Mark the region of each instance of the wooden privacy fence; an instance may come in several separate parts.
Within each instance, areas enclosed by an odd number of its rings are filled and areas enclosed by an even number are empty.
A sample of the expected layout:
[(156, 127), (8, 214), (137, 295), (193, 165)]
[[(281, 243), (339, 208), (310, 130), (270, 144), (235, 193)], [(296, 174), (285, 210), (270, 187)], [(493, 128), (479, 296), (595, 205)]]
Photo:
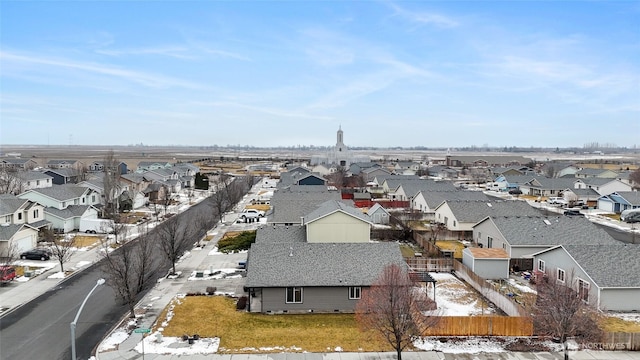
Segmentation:
[(406, 258), (405, 260), (411, 271), (422, 272), (450, 272), (453, 268), (454, 258), (434, 258), (414, 257), (412, 258)]
[(640, 351), (640, 333), (633, 333), (611, 332), (606, 332), (602, 344), (596, 344), (598, 349), (609, 350), (621, 350)]
[(434, 327), (427, 329), (423, 333), (424, 336), (533, 336), (533, 326), (531, 318), (525, 317), (489, 316), (445, 316), (440, 318), (438, 322)]
[(512, 299), (498, 292), (483, 278), (474, 273), (467, 267), (459, 261), (455, 261), (453, 263), (456, 275), (465, 281), (503, 311), (510, 316), (521, 316), (526, 317), (528, 314), (522, 305), (519, 304)]

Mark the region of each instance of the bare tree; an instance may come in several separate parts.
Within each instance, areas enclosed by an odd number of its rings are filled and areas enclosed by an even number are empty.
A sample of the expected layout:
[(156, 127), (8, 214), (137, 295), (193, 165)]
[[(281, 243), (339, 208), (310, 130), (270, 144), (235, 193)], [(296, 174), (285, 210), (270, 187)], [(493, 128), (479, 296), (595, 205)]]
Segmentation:
[(104, 217), (111, 218), (118, 214), (118, 198), (120, 194), (121, 186), (119, 180), (120, 176), (119, 171), (119, 162), (116, 158), (113, 150), (107, 151), (107, 153), (103, 161), (103, 192), (104, 208), (105, 212)]
[(64, 263), (68, 262), (76, 250), (76, 240), (75, 236), (71, 236), (67, 237), (63, 236), (56, 236), (54, 233), (54, 237), (50, 247), (51, 252), (53, 257), (59, 262), (60, 266), (60, 271), (64, 273)]
[(1, 270), (0, 277), (4, 278), (5, 275), (4, 272), (9, 270), (10, 265), (14, 263), (14, 262), (19, 256), (18, 252), (19, 250), (14, 242), (2, 242), (0, 245), (0, 272)]
[(104, 225), (102, 232), (113, 235), (115, 240), (115, 244), (120, 244), (126, 242), (126, 238), (128, 237), (132, 230), (129, 224), (124, 221), (126, 219), (119, 215), (115, 215), (113, 219), (113, 223), (110, 225)]
[(22, 192), (24, 188), (24, 183), (22, 179), (18, 170), (11, 168), (2, 167), (0, 170), (0, 194), (12, 194), (16, 195)]
[(536, 282), (537, 288), (537, 297), (533, 309), (533, 317), (535, 334), (555, 337), (563, 343), (564, 355), (565, 360), (569, 360), (567, 341), (570, 337), (574, 337), (579, 341), (586, 341), (601, 342), (603, 333), (598, 324), (598, 312), (587, 303), (594, 300), (590, 295), (588, 285), (574, 276), (573, 272), (567, 274), (562, 269), (552, 269)]
[(629, 178), (634, 189), (640, 189), (640, 168), (638, 168), (629, 175)]
[(115, 250), (112, 249), (107, 241), (102, 242), (103, 269), (107, 275), (107, 284), (114, 289), (117, 298), (121, 300), (128, 308), (131, 317), (135, 317), (135, 305), (139, 299), (139, 295), (151, 285), (151, 281), (154, 271), (152, 268), (152, 248), (151, 241), (148, 237), (144, 236), (138, 240), (127, 244)]
[(233, 203), (230, 199), (228, 189), (228, 185), (232, 180), (232, 178), (226, 174), (222, 173), (221, 174), (211, 179), (214, 180), (209, 183), (210, 188), (213, 192), (210, 198), (213, 209), (214, 217), (217, 220), (221, 219), (224, 213), (231, 209)]
[(195, 229), (186, 221), (179, 221), (180, 218), (172, 217), (162, 223), (157, 227), (158, 245), (166, 258), (172, 265), (172, 270), (171, 274), (176, 274), (176, 263), (187, 250), (192, 247), (196, 240), (194, 239)]
[(361, 328), (368, 330), (372, 329), (379, 333), (397, 352), (397, 359), (401, 360), (401, 353), (421, 334), (429, 328), (437, 325), (438, 317), (422, 314), (429, 309), (433, 309), (433, 301), (426, 297), (420, 298), (415, 294), (415, 285), (410, 279), (406, 270), (395, 264), (387, 265), (376, 281), (368, 289), (364, 289), (361, 297), (356, 306), (356, 318)]

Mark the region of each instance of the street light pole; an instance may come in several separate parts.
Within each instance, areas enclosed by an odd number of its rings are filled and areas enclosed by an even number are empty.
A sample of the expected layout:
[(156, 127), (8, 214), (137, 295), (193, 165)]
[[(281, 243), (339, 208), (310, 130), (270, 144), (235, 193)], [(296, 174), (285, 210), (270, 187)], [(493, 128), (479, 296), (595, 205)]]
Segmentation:
[(78, 319), (87, 301), (91, 295), (96, 289), (99, 286), (105, 283), (105, 279), (100, 278), (102, 279), (98, 279), (95, 285), (87, 295), (83, 301), (74, 319), (70, 324), (71, 338), (71, 360), (76, 360), (75, 334), (75, 330)]

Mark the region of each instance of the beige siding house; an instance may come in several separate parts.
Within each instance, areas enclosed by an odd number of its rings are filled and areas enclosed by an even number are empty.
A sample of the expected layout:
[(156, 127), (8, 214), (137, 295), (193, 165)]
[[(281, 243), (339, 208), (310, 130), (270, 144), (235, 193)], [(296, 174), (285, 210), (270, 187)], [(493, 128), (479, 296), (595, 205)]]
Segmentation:
[(328, 201), (323, 204), (315, 211), (309, 214), (304, 221), (306, 226), (307, 236), (307, 242), (312, 243), (343, 243), (347, 242), (351, 243), (358, 242), (362, 243), (369, 242), (371, 223), (367, 215), (354, 208), (348, 206), (342, 202), (338, 201)]

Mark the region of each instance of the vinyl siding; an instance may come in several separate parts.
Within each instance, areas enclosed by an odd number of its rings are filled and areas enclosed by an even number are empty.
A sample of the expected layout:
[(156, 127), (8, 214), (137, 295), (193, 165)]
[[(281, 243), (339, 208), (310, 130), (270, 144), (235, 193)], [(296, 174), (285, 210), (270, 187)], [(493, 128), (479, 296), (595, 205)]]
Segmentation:
[(308, 313), (310, 309), (314, 312), (330, 313), (337, 312), (354, 312), (357, 300), (349, 299), (349, 287), (303, 287), (302, 303), (286, 303), (286, 288), (266, 288), (262, 289), (262, 312), (266, 313), (268, 312), (277, 313), (285, 311), (296, 313)]
[(310, 243), (333, 243), (356, 242), (368, 242), (370, 237), (370, 225), (366, 222), (362, 220), (338, 211), (329, 215), (309, 223), (307, 226), (307, 241)]

